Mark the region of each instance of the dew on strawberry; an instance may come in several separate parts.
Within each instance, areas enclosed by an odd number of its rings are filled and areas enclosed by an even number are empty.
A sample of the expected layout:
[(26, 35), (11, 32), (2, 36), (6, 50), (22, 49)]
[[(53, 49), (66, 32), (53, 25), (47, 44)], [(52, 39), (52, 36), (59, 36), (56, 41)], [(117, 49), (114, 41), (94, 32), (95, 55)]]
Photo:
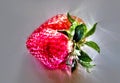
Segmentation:
[[(49, 19), (45, 22), (42, 24), (35, 30), (33, 32), (28, 38), (26, 42), (26, 46), (29, 51), (32, 55), (33, 56), (45, 66), (50, 69), (65, 69), (69, 67), (71, 67), (71, 72), (75, 72), (73, 71), (77, 68), (77, 64), (80, 63), (84, 68), (88, 70), (90, 68), (94, 66), (94, 65), (91, 64), (92, 60), (87, 53), (84, 52), (81, 47), (85, 46), (83, 45), (87, 45), (89, 46), (98, 52), (100, 52), (100, 48), (99, 47), (95, 42), (91, 41), (86, 41), (86, 38), (92, 35), (95, 31), (97, 23), (93, 25), (93, 26), (89, 31), (85, 23), (79, 18), (75, 16), (71, 16), (68, 12), (67, 14), (59, 14)], [(72, 58), (72, 62), (68, 64), (69, 61), (71, 57), (73, 57), (75, 58)]]

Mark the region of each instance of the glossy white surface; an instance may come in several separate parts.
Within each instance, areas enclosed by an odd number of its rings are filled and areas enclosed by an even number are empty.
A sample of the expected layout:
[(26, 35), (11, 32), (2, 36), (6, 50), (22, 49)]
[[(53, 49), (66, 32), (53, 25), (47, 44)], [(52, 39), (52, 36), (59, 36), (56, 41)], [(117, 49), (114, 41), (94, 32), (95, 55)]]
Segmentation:
[[(120, 81), (120, 49), (120, 33), (120, 4), (119, 6), (120, 0), (0, 0), (0, 83), (119, 83)], [(75, 74), (79, 71), (77, 71), (73, 74), (71, 78), (72, 79), (71, 81), (69, 77), (67, 77), (65, 73), (62, 72), (54, 71), (55, 72), (44, 70), (41, 66), (39, 71), (35, 64), (33, 59), (28, 54), (25, 46), (25, 42), (28, 35), (37, 27), (48, 18), (59, 13), (65, 13), (69, 11), (72, 14), (77, 15), (82, 18), (88, 25), (88, 27), (90, 23), (91, 25), (95, 22), (98, 22), (98, 26), (95, 35), (91, 38), (99, 44), (101, 48), (101, 54), (99, 55), (95, 52), (90, 50), (90, 54), (94, 55), (94, 59), (97, 66), (96, 66), (90, 74), (82, 73), (82, 75), (80, 74)]]

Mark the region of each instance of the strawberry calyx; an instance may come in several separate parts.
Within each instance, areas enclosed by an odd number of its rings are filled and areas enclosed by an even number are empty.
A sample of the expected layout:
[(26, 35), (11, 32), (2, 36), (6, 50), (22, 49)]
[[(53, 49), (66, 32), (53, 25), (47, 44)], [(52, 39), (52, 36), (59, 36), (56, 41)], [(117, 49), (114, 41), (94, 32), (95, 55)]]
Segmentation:
[[(94, 24), (92, 28), (88, 30), (88, 28), (85, 23), (81, 22), (79, 22), (75, 19), (73, 19), (71, 15), (68, 13), (67, 12), (67, 17), (71, 24), (71, 25), (69, 29), (70, 30), (58, 30), (58, 32), (65, 34), (73, 44), (73, 48), (71, 52), (69, 54), (68, 58), (66, 62), (67, 65), (71, 67), (71, 72), (73, 72), (77, 67), (78, 62), (81, 66), (83, 66), (89, 73), (89, 69), (93, 67), (94, 66), (96, 65), (92, 64), (91, 64), (93, 60), (91, 58), (85, 51), (83, 51), (82, 47), (84, 47), (86, 45), (92, 48), (98, 52), (99, 54), (100, 52), (100, 48), (96, 43), (92, 41), (88, 41), (86, 40), (89, 36), (93, 35), (96, 29), (96, 27), (97, 23)], [(72, 56), (72, 60), (71, 62), (69, 61), (71, 58)]]

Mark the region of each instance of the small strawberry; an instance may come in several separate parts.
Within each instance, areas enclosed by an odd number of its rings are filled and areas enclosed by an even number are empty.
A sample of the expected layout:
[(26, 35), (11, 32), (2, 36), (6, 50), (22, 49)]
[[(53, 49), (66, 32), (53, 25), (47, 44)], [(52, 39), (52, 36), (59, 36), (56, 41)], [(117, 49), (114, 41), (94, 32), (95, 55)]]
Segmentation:
[[(59, 14), (49, 19), (38, 28), (34, 31), (33, 32), (28, 38), (26, 42), (26, 46), (32, 55), (41, 62), (47, 67), (51, 69), (65, 69), (67, 66), (68, 65), (66, 64), (71, 65), (72, 71), (74, 71), (77, 65), (77, 61), (78, 62), (84, 67), (88, 69), (88, 68), (92, 66), (90, 63), (92, 61), (90, 57), (83, 51), (81, 49), (81, 45), (82, 47), (84, 43), (85, 44), (91, 47), (99, 52), (100, 50), (98, 46), (95, 42), (87, 42), (85, 38), (93, 34), (95, 30), (96, 24), (93, 27), (93, 28), (88, 31), (86, 26), (81, 19), (76, 17), (77, 16), (70, 16), (68, 12), (67, 16), (66, 14)], [(75, 58), (73, 58), (72, 64), (69, 64), (67, 63), (68, 61), (71, 56), (75, 56)], [(94, 45), (94, 46), (91, 45), (95, 44)]]
[[(40, 27), (39, 32), (33, 33), (32, 34), (28, 39), (26, 43), (27, 47), (32, 55), (36, 57), (38, 59), (45, 65), (49, 68), (54, 69), (56, 69), (60, 67), (61, 66), (62, 68), (62, 64), (60, 63), (65, 62), (66, 58), (67, 60), (68, 52), (68, 40), (67, 36), (63, 34), (58, 32), (55, 30), (49, 28), (45, 29), (47, 28), (43, 29), (45, 28), (41, 28)], [(63, 67), (65, 66), (63, 63)]]
[[(50, 28), (56, 30), (68, 30), (70, 28), (71, 24), (66, 14), (58, 14), (54, 16), (46, 21), (37, 28), (34, 32), (38, 32), (37, 31), (39, 32), (39, 29), (44, 28)], [(76, 20), (80, 23), (83, 23), (83, 20), (75, 16), (72, 16), (72, 18)]]
[(52, 29), (56, 30), (69, 29), (71, 25), (71, 24), (67, 18), (66, 14), (59, 14), (55, 16), (54, 16), (46, 21), (46, 22), (41, 25), (44, 27), (48, 27)]

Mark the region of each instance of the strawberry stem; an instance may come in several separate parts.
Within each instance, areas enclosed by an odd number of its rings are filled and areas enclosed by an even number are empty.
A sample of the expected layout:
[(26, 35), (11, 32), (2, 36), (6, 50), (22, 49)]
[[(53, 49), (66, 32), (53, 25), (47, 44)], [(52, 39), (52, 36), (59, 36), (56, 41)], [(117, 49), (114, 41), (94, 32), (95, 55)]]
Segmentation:
[[(69, 53), (68, 60), (66, 61), (66, 65), (72, 66), (71, 67), (71, 72), (73, 72), (77, 67), (77, 63), (80, 63), (82, 67), (83, 66), (88, 72), (89, 68), (91, 68), (94, 66), (92, 65), (91, 64), (92, 60), (87, 53), (86, 53), (80, 48), (83, 47), (85, 44), (89, 46), (99, 52), (100, 52), (100, 49), (98, 45), (94, 42), (88, 42), (86, 43), (86, 38), (92, 35), (93, 34), (94, 34), (96, 27), (97, 23), (96, 22), (90, 30), (88, 30), (88, 29), (86, 25), (87, 24), (81, 23), (81, 24), (77, 21), (73, 19), (71, 15), (68, 13), (67, 14), (68, 20), (70, 21), (71, 25), (69, 29), (70, 30), (57, 31), (60, 32), (66, 35), (66, 36), (70, 39), (68, 40), (73, 42), (73, 48), (72, 52)], [(72, 63), (68, 63), (71, 58), (72, 56)]]

